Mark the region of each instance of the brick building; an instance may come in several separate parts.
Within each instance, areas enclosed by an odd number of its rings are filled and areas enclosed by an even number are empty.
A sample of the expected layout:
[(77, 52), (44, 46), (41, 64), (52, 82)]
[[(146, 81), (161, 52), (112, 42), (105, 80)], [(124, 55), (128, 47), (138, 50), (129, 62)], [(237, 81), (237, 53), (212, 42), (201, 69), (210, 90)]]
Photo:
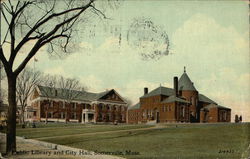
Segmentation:
[[(92, 93), (84, 91), (64, 90), (62, 89), (40, 86), (35, 87), (31, 96), (31, 106), (27, 108), (27, 120), (38, 121), (43, 121), (66, 122), (76, 122), (87, 123), (94, 122), (92, 123), (101, 122), (117, 122), (124, 123), (126, 122), (127, 108), (127, 104), (125, 101), (114, 89), (107, 91), (99, 93)], [(74, 94), (74, 98), (66, 98), (70, 96), (73, 97)]]
[(231, 116), (231, 109), (218, 105), (218, 104), (204, 95), (199, 93), (196, 89), (193, 82), (191, 81), (184, 67), (184, 72), (178, 81), (178, 77), (174, 77), (174, 84), (173, 88), (169, 88), (161, 86), (155, 89), (148, 93), (148, 88), (144, 88), (144, 95), (139, 99), (139, 103), (129, 108), (128, 113), (128, 123), (134, 123), (161, 122), (159, 123), (166, 122), (230, 122)]

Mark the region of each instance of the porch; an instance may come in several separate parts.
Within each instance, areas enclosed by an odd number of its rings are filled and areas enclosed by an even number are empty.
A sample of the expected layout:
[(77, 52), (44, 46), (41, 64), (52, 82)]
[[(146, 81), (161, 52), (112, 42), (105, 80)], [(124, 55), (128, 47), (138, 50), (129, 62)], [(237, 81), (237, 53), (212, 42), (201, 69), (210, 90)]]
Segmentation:
[(96, 122), (95, 117), (95, 111), (92, 109), (83, 109), (82, 112), (82, 123), (95, 123)]

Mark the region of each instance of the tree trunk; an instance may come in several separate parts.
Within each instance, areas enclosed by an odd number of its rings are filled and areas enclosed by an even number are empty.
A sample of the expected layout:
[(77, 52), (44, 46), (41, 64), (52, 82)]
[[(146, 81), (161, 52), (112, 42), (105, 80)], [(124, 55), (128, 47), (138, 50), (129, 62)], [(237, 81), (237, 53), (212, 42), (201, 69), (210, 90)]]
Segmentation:
[(17, 108), (16, 97), (16, 76), (10, 75), (8, 75), (8, 100), (9, 106), (8, 110), (7, 125), (7, 132), (6, 139), (7, 143), (6, 148), (6, 153), (8, 154), (12, 154), (16, 152), (16, 112)]
[(47, 124), (48, 120), (48, 104), (46, 104), (46, 112), (45, 117), (46, 115), (45, 124)]
[(22, 107), (22, 113), (21, 117), (22, 121), (22, 124), (25, 124), (25, 108)]

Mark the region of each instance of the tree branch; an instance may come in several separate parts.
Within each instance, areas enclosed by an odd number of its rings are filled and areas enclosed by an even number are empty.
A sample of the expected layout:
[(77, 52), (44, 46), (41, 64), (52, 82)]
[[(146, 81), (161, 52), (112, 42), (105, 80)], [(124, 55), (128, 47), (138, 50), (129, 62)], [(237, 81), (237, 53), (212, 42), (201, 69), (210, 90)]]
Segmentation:
[[(37, 22), (34, 26), (25, 36), (20, 42), (15, 49), (12, 56), (11, 61), (15, 61), (14, 60), (18, 52), (23, 46), (23, 45), (29, 41), (29, 38), (31, 34), (35, 32), (38, 28), (47, 22), (55, 17), (56, 17), (75, 11), (80, 10), (79, 13), (65, 21), (60, 24), (59, 24), (49, 33), (44, 37), (41, 39), (45, 40), (51, 36), (55, 33), (56, 33), (59, 28), (63, 25), (70, 22), (77, 17), (89, 7), (95, 0), (90, 0), (90, 2), (84, 6), (82, 7), (73, 8), (65, 11), (63, 11), (59, 13), (55, 13), (49, 16), (43, 20), (41, 20), (38, 24)], [(18, 72), (21, 70), (17, 69), (18, 70), (20, 70), (16, 72)], [(24, 67), (26, 65), (25, 63)], [(21, 66), (20, 68), (22, 68)]]
[(0, 59), (2, 62), (5, 68), (6, 72), (6, 73), (10, 73), (11, 71), (9, 67), (9, 64), (4, 55), (3, 48), (2, 50), (2, 45), (0, 45)]

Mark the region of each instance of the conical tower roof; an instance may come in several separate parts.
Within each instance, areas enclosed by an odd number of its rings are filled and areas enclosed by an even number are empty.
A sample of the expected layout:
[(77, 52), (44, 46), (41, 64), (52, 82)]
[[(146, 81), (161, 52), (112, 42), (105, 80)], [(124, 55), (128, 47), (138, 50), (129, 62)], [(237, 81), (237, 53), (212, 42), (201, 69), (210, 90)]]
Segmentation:
[(185, 67), (184, 68), (184, 72), (179, 80), (179, 85), (178, 83), (179, 87), (178, 89), (180, 90), (184, 90), (197, 91), (193, 84), (193, 83), (188, 76), (186, 72)]

